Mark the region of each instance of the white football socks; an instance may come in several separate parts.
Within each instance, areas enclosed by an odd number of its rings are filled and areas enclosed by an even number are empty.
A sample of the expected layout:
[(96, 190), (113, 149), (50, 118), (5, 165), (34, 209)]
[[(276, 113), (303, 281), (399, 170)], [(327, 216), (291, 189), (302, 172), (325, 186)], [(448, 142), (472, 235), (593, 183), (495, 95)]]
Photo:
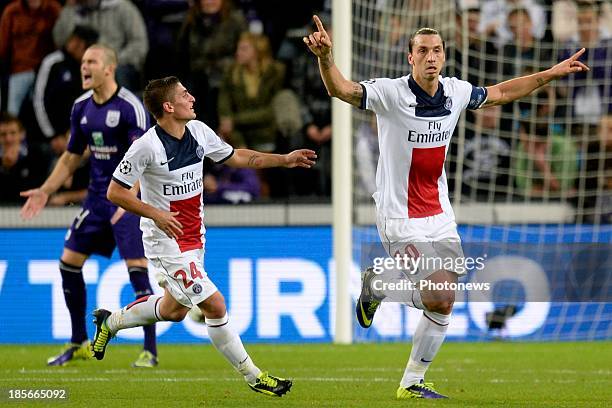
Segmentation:
[(402, 388), (407, 388), (424, 380), (425, 373), (443, 343), (450, 319), (450, 315), (444, 315), (436, 312), (424, 311), (419, 322), (413, 338), (413, 345), (409, 359), (402, 379), (400, 383)]
[(230, 327), (227, 312), (224, 317), (217, 319), (205, 319), (209, 336), (213, 344), (224, 356), (233, 367), (244, 376), (245, 380), (250, 384), (254, 384), (261, 371), (252, 361), (245, 349), (239, 336)]
[(130, 328), (140, 326), (144, 326), (155, 323), (162, 320), (159, 309), (161, 302), (162, 296), (154, 295), (150, 296), (141, 298), (136, 301), (131, 303), (118, 311), (114, 312), (107, 318), (106, 323), (109, 329), (113, 334), (122, 329)]

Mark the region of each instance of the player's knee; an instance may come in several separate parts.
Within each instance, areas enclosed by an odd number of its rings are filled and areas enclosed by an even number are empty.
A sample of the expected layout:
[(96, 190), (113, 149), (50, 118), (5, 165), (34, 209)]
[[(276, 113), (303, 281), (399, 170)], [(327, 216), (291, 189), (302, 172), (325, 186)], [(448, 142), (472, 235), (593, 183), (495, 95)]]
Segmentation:
[(424, 301), (423, 303), (427, 310), (429, 311), (447, 315), (451, 313), (453, 308), (454, 299), (445, 299), (441, 300), (437, 299), (437, 300)]
[(205, 316), (208, 318), (219, 318), (223, 317), (226, 313), (226, 307), (225, 300), (222, 294), (218, 291), (199, 304), (200, 308)]
[(423, 304), (428, 311), (434, 312), (442, 314), (451, 314), (455, 299), (455, 291), (438, 291), (433, 293), (433, 295), (423, 299)]
[(162, 316), (166, 321), (179, 322), (183, 321), (187, 314), (189, 310), (189, 309), (184, 310), (180, 309), (182, 310), (175, 310), (164, 313)]

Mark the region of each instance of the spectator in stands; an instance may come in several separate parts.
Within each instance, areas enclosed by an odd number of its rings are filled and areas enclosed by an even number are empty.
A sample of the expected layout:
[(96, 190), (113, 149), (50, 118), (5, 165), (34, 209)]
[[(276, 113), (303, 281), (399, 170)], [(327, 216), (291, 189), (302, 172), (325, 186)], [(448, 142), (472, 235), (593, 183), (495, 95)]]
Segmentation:
[(508, 191), (508, 176), (510, 160), (510, 148), (509, 141), (500, 134), (500, 124), (501, 106), (494, 106), (489, 108), (475, 111), (475, 122), (473, 126), (466, 127), (463, 155), (463, 181), (462, 192), (469, 195), (473, 198), (477, 198), (489, 200), (505, 197)]
[[(451, 8), (448, 0), (383, 0), (376, 3), (380, 6), (388, 6), (396, 9), (397, 11), (393, 10), (391, 14), (400, 14), (402, 17), (402, 23), (409, 34), (421, 27), (448, 27), (450, 22), (449, 20)], [(443, 10), (448, 10), (448, 14), (441, 12)], [(386, 24), (383, 18), (382, 24)], [(383, 26), (383, 30), (387, 29)]]
[[(551, 48), (536, 39), (532, 29), (533, 24), (530, 16), (526, 9), (522, 8), (515, 8), (510, 11), (508, 15), (508, 24), (514, 40), (503, 47), (501, 51), (500, 67), (502, 77), (497, 80), (507, 80), (519, 76), (534, 73), (553, 65)], [(520, 115), (519, 100), (502, 106), (502, 117), (501, 126), (504, 131), (513, 132), (519, 127), (517, 121), (510, 118), (516, 118)]]
[[(447, 67), (448, 75), (463, 79), (475, 85), (485, 86), (502, 80), (494, 76), (497, 71), (497, 66), (498, 52), (493, 42), (488, 40), (478, 29), (480, 22), (481, 13), (478, 0), (471, 2), (466, 2), (467, 6), (462, 12), (457, 14), (456, 18), (455, 43), (446, 48), (447, 59), (453, 59), (455, 63)], [(463, 13), (467, 14), (467, 30), (468, 62), (467, 77), (462, 73), (464, 43), (463, 42)]]
[(543, 88), (535, 96), (536, 103), (528, 113), (523, 115), (519, 130), (520, 140), (513, 164), (515, 168), (515, 182), (520, 193), (525, 196), (553, 198), (567, 197), (573, 193), (576, 179), (578, 166), (576, 149), (572, 138), (565, 136), (563, 128), (550, 122), (553, 116), (552, 112), (554, 104), (551, 100), (553, 93), (551, 88)]
[[(564, 79), (559, 84), (566, 84), (567, 88), (565, 92), (569, 99), (566, 104), (572, 107), (573, 115), (580, 123), (596, 127), (601, 118), (612, 111), (612, 71), (611, 67), (612, 53), (612, 39), (601, 38), (598, 22), (600, 9), (597, 4), (590, 2), (578, 1), (578, 28), (579, 41), (567, 43), (565, 49), (560, 53), (559, 58), (563, 58), (578, 48), (578, 44), (586, 49), (583, 59), (590, 68), (588, 72), (580, 72), (569, 80)], [(585, 127), (575, 127), (572, 131), (576, 134), (581, 133)]]
[(519, 9), (523, 9), (528, 16), (531, 23), (528, 30), (530, 35), (537, 40), (543, 40), (547, 24), (546, 14), (543, 6), (536, 0), (488, 0), (482, 2), (481, 10), (482, 14), (480, 20), (479, 31), (487, 37), (494, 37), (496, 43), (501, 47), (508, 43), (513, 41), (516, 37), (511, 26), (510, 17), (512, 10)]
[(5, 113), (0, 115), (0, 187), (0, 204), (18, 204), (24, 201), (19, 195), (22, 190), (33, 188), (41, 183), (47, 175), (46, 171), (47, 167), (44, 158), (35, 150), (29, 148), (26, 142), (26, 135), (24, 127), (17, 117), (9, 113)]
[[(393, 78), (402, 76), (409, 71), (409, 67), (407, 53), (410, 36), (413, 31), (409, 28), (413, 22), (402, 13), (388, 15), (384, 14), (380, 21), (380, 36), (379, 45), (374, 52), (376, 53), (373, 57), (375, 61), (385, 61), (385, 64), (376, 68), (374, 74), (370, 73), (368, 74), (374, 77), (389, 77)], [(325, 27), (332, 26), (324, 20)]]
[(311, 20), (313, 13), (318, 10), (327, 9), (328, 12), (331, 7), (331, 0), (317, 0), (299, 1), (277, 0), (234, 0), (235, 5), (242, 10), (248, 23), (248, 31), (258, 34), (264, 34), (269, 38), (273, 52), (277, 51), (281, 43), (285, 41), (286, 37), (293, 35), (291, 31), (302, 26)]
[(584, 207), (584, 219), (577, 219), (577, 222), (602, 223), (612, 223), (612, 113), (602, 117), (598, 131), (598, 138), (589, 143), (583, 156), (581, 174), (585, 174), (584, 186), (583, 203), (577, 201), (576, 205)]
[[(292, 62), (289, 82), (292, 89), (296, 94), (301, 104), (303, 127), (302, 131), (293, 145), (306, 147), (317, 152), (318, 159), (317, 168), (306, 171), (295, 171), (291, 174), (294, 179), (295, 193), (302, 195), (331, 196), (331, 139), (332, 135), (331, 120), (331, 101), (324, 84), (320, 79), (319, 69), (317, 60), (312, 58), (308, 49), (301, 47), (301, 53)], [(323, 21), (326, 25), (328, 33), (332, 33), (330, 22), (328, 16), (323, 15)]]
[(189, 61), (183, 68), (181, 74), (186, 84), (192, 91), (194, 96), (198, 102), (195, 107), (197, 115), (210, 126), (214, 129), (218, 126), (219, 120), (217, 111), (219, 90), (223, 76), (232, 62), (241, 33), (246, 30), (247, 24), (245, 18), (239, 10), (235, 10), (230, 0), (196, 0), (190, 9), (179, 34), (178, 41), (179, 61)]
[(372, 196), (376, 190), (376, 172), (379, 156), (379, 149), (376, 115), (370, 114), (366, 121), (362, 122), (359, 126), (355, 134), (356, 143), (355, 146), (355, 157), (358, 158), (355, 162), (359, 183), (356, 190), (356, 196), (360, 201), (372, 203)]
[(277, 129), (272, 103), (273, 99), (282, 87), (285, 73), (284, 66), (272, 58), (269, 42), (265, 36), (246, 32), (241, 35), (236, 52), (235, 62), (226, 70), (221, 87), (219, 96), (220, 132), (222, 136), (229, 140), (237, 147), (245, 147), (265, 152), (272, 152), (276, 150), (276, 143)]
[(185, 20), (191, 1), (187, 0), (141, 0), (143, 17), (146, 25), (149, 43), (149, 51), (147, 55), (144, 70), (144, 78), (160, 78), (176, 74), (179, 67), (176, 49), (178, 34)]
[(75, 4), (66, 4), (53, 30), (53, 37), (56, 45), (60, 47), (64, 44), (77, 25), (90, 26), (99, 32), (99, 41), (109, 46), (117, 51), (119, 65), (116, 70), (116, 78), (118, 83), (133, 91), (137, 91), (141, 88), (140, 77), (148, 48), (148, 40), (143, 18), (140, 12), (130, 0), (75, 0)]
[[(553, 4), (551, 5), (552, 17), (551, 26), (554, 39), (561, 43), (579, 40), (578, 31), (577, 10), (578, 9), (576, 0), (548, 0)], [(608, 38), (612, 37), (612, 3), (608, 1), (600, 1), (600, 20), (599, 22), (600, 38)]]
[[(283, 65), (272, 58), (269, 41), (266, 36), (244, 32), (240, 37), (237, 47), (235, 61), (226, 71), (220, 88), (218, 106), (220, 119), (219, 134), (235, 146), (266, 152), (280, 151), (277, 146), (278, 130), (273, 102), (282, 88), (285, 76), (285, 69)], [(275, 169), (258, 171), (262, 187), (262, 197), (285, 196), (287, 192), (287, 181), (283, 179), (286, 173)]]
[(8, 98), (6, 110), (13, 115), (18, 115), (22, 104), (34, 83), (35, 71), (45, 55), (53, 51), (55, 47), (50, 33), (60, 13), (61, 7), (55, 0), (15, 0), (5, 8), (0, 21), (0, 60), (2, 61), (0, 69), (8, 74)]
[(508, 15), (508, 25), (513, 37), (512, 43), (506, 44), (503, 49), (504, 62), (503, 69), (503, 73), (506, 78), (512, 78), (520, 75), (526, 70), (537, 72), (544, 67), (550, 66), (552, 59), (552, 52), (550, 47), (540, 42), (533, 34), (533, 22), (527, 10), (523, 8), (514, 8)]
[(231, 204), (248, 203), (253, 201), (259, 197), (260, 193), (260, 183), (256, 171), (249, 168), (236, 168), (221, 164), (213, 163), (206, 171), (204, 178), (204, 201), (208, 204)]
[(97, 42), (98, 33), (91, 28), (83, 26), (76, 26), (74, 30), (62, 48), (46, 56), (42, 62), (36, 78), (33, 97), (33, 104), (35, 116), (39, 127), (46, 138), (50, 139), (60, 135), (64, 135), (70, 128), (70, 114), (74, 101), (79, 95), (83, 94), (80, 70), (82, 56), (88, 47)]

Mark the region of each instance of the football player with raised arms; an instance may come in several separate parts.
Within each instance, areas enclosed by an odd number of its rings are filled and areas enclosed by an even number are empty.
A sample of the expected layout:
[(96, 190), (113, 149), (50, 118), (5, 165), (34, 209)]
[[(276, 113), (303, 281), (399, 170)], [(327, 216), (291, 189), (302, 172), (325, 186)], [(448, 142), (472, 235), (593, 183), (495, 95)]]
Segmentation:
[[(444, 40), (436, 29), (421, 28), (411, 36), (407, 57), (412, 69), (411, 74), (395, 79), (379, 78), (358, 83), (346, 79), (334, 64), (331, 39), (318, 17), (314, 16), (317, 31), (302, 40), (318, 58), (320, 73), (329, 94), (362, 109), (373, 110), (377, 118), (380, 153), (376, 177), (377, 189), (373, 196), (376, 206), (378, 231), (385, 250), (391, 257), (407, 255), (414, 258), (423, 257), (431, 259), (462, 259), (463, 255), (454, 215), (449, 199), (444, 164), (450, 140), (462, 110), (505, 104), (528, 95), (533, 91), (555, 79), (574, 73), (589, 70), (587, 66), (577, 59), (586, 51), (582, 49), (569, 58), (544, 71), (506, 81), (493, 86), (477, 87), (465, 81), (440, 76), (445, 60)], [(424, 376), (445, 338), (455, 297), (454, 290), (418, 290), (421, 281), (439, 284), (444, 287), (457, 281), (460, 271), (430, 268), (420, 268), (403, 278), (414, 282), (415, 290), (403, 292), (400, 296), (410, 306), (424, 310), (414, 334), (411, 354), (396, 394), (397, 399), (422, 398), (447, 398), (434, 390), (432, 383), (424, 383)], [(377, 276), (370, 267), (362, 276), (362, 289), (356, 308), (357, 319), (362, 327), (369, 328), (382, 298), (394, 296), (376, 290), (372, 282)]]
[[(163, 277), (164, 296), (149, 296), (112, 313), (103, 309), (93, 311), (97, 328), (92, 348), (96, 359), (103, 359), (108, 342), (121, 329), (152, 324), (159, 321), (182, 321), (193, 306), (198, 307), (204, 316), (210, 339), (215, 347), (243, 377), (252, 390), (273, 396), (281, 396), (291, 389), (292, 382), (261, 371), (251, 360), (238, 335), (231, 327), (224, 298), (203, 268), (205, 230), (203, 218), (203, 161), (206, 156), (216, 162), (236, 167), (264, 168), (275, 167), (312, 167), (316, 158), (315, 152), (305, 149), (297, 150), (285, 155), (263, 153), (246, 149), (234, 149), (205, 124), (195, 119), (194, 106), (195, 99), (175, 76), (149, 81), (144, 93), (144, 104), (158, 122), (132, 145), (115, 171), (107, 193), (110, 200), (128, 211), (140, 215), (145, 253), (150, 262), (150, 268)], [(141, 199), (136, 196), (130, 188), (140, 181)]]
[[(20, 194), (28, 199), (21, 210), (22, 218), (28, 219), (37, 215), (46, 205), (50, 196), (76, 171), (88, 149), (91, 154), (89, 158), (91, 165), (88, 193), (81, 210), (68, 231), (59, 264), (65, 301), (70, 314), (72, 334), (70, 343), (57, 355), (48, 359), (48, 365), (61, 366), (72, 360), (91, 358), (91, 353), (86, 328), (86, 291), (82, 268), (88, 257), (95, 253), (109, 258), (116, 246), (126, 264), (136, 299), (152, 294), (139, 224), (139, 217), (125, 212), (106, 198), (106, 192), (114, 170), (133, 141), (140, 137), (149, 127), (149, 120), (141, 101), (127, 89), (118, 85), (115, 79), (117, 57), (114, 50), (103, 44), (94, 44), (85, 51), (81, 63), (82, 88), (88, 91), (75, 100), (70, 117), (70, 137), (67, 150), (61, 157), (50, 175), (40, 188), (26, 191)], [(153, 367), (157, 365), (155, 325), (144, 326), (144, 348), (133, 367)]]

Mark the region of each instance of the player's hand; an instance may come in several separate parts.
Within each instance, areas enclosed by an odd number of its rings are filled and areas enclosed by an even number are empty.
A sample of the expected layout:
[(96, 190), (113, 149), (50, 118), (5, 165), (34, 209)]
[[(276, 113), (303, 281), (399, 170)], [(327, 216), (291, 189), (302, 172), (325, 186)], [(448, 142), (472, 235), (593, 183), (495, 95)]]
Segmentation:
[(159, 211), (158, 215), (154, 219), (155, 224), (159, 228), (169, 237), (173, 239), (178, 239), (183, 233), (182, 231), (183, 225), (175, 218), (180, 212)]
[(30, 219), (38, 215), (40, 212), (46, 205), (49, 199), (49, 195), (41, 189), (37, 188), (21, 192), (20, 195), (22, 197), (28, 197), (26, 202), (21, 209), (20, 214), (23, 219)]
[(560, 78), (568, 75), (574, 73), (581, 72), (585, 72), (590, 70), (588, 66), (577, 60), (586, 50), (583, 48), (577, 52), (573, 55), (567, 59), (557, 64), (551, 68), (551, 72), (555, 78)]
[(307, 149), (299, 149), (285, 155), (286, 162), (284, 167), (291, 168), (298, 167), (311, 168), (315, 163), (315, 159), (318, 157), (314, 151)]
[(317, 15), (313, 15), (313, 19), (317, 27), (317, 31), (313, 33), (306, 37), (303, 37), (303, 41), (308, 47), (317, 57), (322, 59), (329, 58), (331, 55), (332, 44), (331, 39), (329, 35), (326, 31), (321, 21)]

